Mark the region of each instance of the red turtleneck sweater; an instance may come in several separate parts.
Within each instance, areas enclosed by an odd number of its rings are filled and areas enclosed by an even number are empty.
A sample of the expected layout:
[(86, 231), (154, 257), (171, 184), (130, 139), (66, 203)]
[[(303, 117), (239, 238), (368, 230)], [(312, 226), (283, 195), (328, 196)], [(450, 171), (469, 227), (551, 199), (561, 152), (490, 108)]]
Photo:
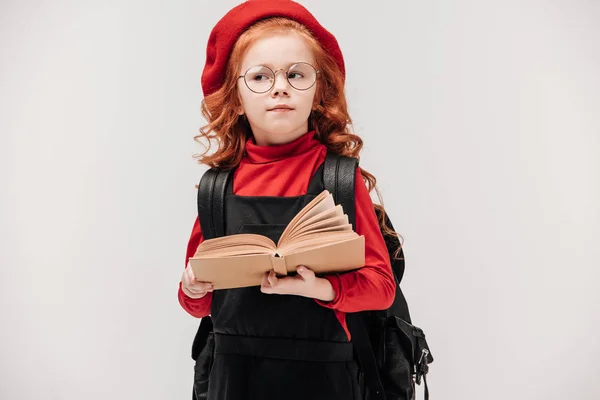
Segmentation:
[[(357, 167), (355, 183), (356, 232), (365, 237), (365, 267), (355, 271), (324, 276), (331, 284), (335, 293), (335, 299), (329, 302), (314, 300), (324, 307), (333, 309), (338, 319), (350, 338), (346, 323), (345, 313), (367, 310), (379, 310), (388, 308), (392, 303), (395, 295), (396, 285), (392, 274), (388, 252), (379, 227), (372, 201), (359, 169)], [(295, 140), (285, 144), (269, 146), (257, 146), (252, 137), (246, 144), (246, 154), (234, 174), (233, 183), (233, 190), (235, 194), (243, 196), (271, 196), (292, 197), (306, 194), (310, 180), (317, 169), (324, 161), (326, 156), (326, 147), (314, 137), (314, 132), (308, 132)], [(181, 306), (192, 316), (199, 318), (209, 315), (212, 301), (212, 292), (200, 299), (192, 299), (183, 292), (180, 283), (178, 296)], [(198, 217), (196, 217), (188, 244), (184, 266), (203, 240)]]

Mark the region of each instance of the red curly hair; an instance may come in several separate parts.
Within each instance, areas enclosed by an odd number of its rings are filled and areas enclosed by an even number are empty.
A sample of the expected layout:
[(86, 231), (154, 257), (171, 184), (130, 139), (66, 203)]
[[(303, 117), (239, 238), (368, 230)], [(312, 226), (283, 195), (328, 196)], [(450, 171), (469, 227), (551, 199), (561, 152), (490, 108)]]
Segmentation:
[[(194, 140), (207, 148), (204, 152), (193, 156), (200, 163), (208, 166), (228, 169), (237, 166), (243, 157), (246, 141), (253, 135), (246, 118), (237, 113), (241, 103), (237, 87), (238, 69), (247, 50), (259, 37), (272, 34), (287, 34), (293, 32), (299, 35), (307, 42), (313, 53), (316, 66), (321, 72), (317, 85), (312, 112), (309, 118), (308, 129), (315, 131), (319, 141), (326, 146), (329, 151), (346, 156), (358, 158), (363, 145), (363, 140), (348, 129), (352, 124), (348, 111), (344, 88), (344, 78), (335, 61), (322, 47), (305, 26), (295, 21), (281, 17), (271, 17), (255, 23), (242, 34), (235, 43), (227, 65), (225, 81), (219, 89), (202, 99), (202, 113), (208, 124), (200, 128), (200, 134), (195, 136)], [(383, 201), (381, 194), (376, 185), (376, 178), (361, 167), (361, 173), (369, 192), (375, 190), (380, 203), (374, 205), (378, 211), (379, 223), (385, 236), (400, 236), (385, 223)], [(209, 155), (213, 142), (217, 143), (217, 150)], [(402, 243), (393, 254), (396, 259), (401, 249)]]

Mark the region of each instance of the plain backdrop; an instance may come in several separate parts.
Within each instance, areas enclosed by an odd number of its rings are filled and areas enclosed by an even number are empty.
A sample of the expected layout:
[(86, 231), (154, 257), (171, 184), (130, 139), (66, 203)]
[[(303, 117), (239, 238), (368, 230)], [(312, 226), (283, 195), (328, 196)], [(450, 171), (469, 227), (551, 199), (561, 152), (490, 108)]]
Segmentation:
[[(347, 95), (355, 130), (366, 142), (360, 165), (376, 175), (387, 209), (404, 240), (407, 267), (403, 283), (415, 324), (424, 328), (435, 359), (429, 377), (432, 400), (600, 399), (599, 368), (600, 282), (600, 161), (600, 3), (593, 1), (328, 1), (301, 1), (338, 39), (347, 63)], [(237, 1), (73, 1), (1, 1), (0, 122), (1, 219), (0, 334), (0, 399), (190, 399), (192, 379), (191, 343), (199, 321), (182, 310), (177, 301), (177, 290), (196, 210), (195, 185), (205, 169), (191, 158), (203, 148), (192, 140), (203, 122), (200, 112), (200, 78), (209, 31)]]

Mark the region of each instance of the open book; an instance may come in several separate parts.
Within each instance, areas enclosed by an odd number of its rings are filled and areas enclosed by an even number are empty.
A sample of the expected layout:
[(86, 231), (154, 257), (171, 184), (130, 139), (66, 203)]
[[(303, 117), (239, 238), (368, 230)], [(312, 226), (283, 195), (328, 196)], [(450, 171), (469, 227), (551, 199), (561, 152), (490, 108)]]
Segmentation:
[(304, 265), (318, 274), (349, 271), (363, 267), (365, 261), (364, 236), (360, 236), (352, 230), (352, 226), (340, 205), (335, 205), (332, 195), (325, 189), (299, 212), (286, 227), (277, 244), (267, 237), (259, 234), (237, 234), (206, 240), (199, 245), (195, 254), (189, 261), (197, 281), (211, 282), (215, 290), (222, 289), (255, 286), (260, 285), (265, 272), (273, 270), (281, 277), (295, 272), (298, 266)]

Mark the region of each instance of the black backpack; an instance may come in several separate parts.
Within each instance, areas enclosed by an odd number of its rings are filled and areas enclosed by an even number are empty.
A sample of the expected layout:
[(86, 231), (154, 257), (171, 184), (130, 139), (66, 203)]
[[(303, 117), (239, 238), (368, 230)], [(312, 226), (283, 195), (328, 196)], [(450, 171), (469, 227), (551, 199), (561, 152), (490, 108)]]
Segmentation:
[[(397, 258), (392, 257), (400, 244), (397, 236), (384, 236), (390, 257), (392, 269), (398, 286), (393, 304), (387, 310), (367, 311), (346, 314), (347, 322), (359, 367), (359, 384), (364, 389), (363, 398), (367, 400), (412, 400), (415, 396), (415, 383), (420, 385), (423, 379), (425, 390), (425, 400), (429, 398), (426, 376), (428, 368), (433, 359), (423, 331), (412, 324), (406, 300), (399, 286), (405, 270), (404, 255), (401, 248)], [(232, 170), (221, 170), (213, 168), (205, 172), (199, 184), (198, 197), (198, 212), (204, 240), (224, 235), (224, 197), (227, 184), (232, 175)], [(358, 160), (354, 158), (328, 153), (325, 161), (323, 173), (324, 186), (333, 196), (336, 204), (341, 204), (350, 221), (355, 229), (355, 205), (354, 200), (355, 176)], [(212, 319), (208, 316), (202, 319), (192, 346), (192, 358), (196, 361), (195, 368), (193, 400), (205, 399), (208, 391), (208, 377), (213, 360), (212, 351), (214, 346)], [(385, 211), (384, 220), (389, 228), (394, 229)], [(375, 208), (378, 218), (382, 212)]]

